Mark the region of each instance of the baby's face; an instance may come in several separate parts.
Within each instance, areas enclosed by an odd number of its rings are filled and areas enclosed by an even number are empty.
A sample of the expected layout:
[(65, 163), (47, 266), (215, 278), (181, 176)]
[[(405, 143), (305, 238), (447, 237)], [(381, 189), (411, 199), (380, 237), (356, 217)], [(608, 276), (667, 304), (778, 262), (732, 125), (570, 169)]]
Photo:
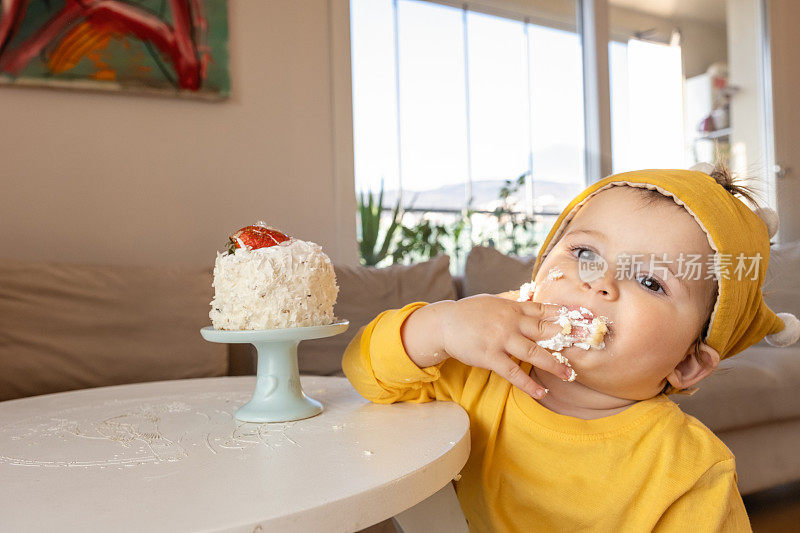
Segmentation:
[[(688, 212), (670, 201), (659, 201), (647, 206), (639, 191), (627, 186), (616, 186), (595, 195), (581, 209), (541, 265), (535, 280), (534, 301), (582, 306), (610, 320), (609, 332), (605, 338), (605, 348), (585, 350), (574, 346), (561, 350), (578, 374), (577, 381), (583, 385), (613, 396), (636, 400), (646, 399), (658, 394), (666, 383), (665, 379), (691, 349), (707, 318), (716, 281), (707, 277), (707, 262), (712, 250), (704, 232)], [(675, 277), (680, 255), (699, 254), (703, 268), (700, 276)], [(579, 270), (579, 259), (595, 262), (595, 254), (605, 260), (608, 267), (604, 274), (593, 276), (588, 269)], [(633, 270), (625, 267), (625, 254), (635, 257)], [(547, 276), (555, 266), (563, 273), (563, 277)], [(651, 270), (651, 253), (659, 262)], [(666, 253), (668, 262), (660, 261)]]

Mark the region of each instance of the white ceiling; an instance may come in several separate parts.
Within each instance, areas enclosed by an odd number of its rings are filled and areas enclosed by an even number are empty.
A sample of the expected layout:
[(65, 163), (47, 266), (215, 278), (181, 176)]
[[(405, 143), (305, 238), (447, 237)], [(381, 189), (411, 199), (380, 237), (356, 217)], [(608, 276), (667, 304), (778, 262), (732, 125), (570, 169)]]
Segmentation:
[(695, 20), (723, 25), (726, 23), (726, 0), (609, 0), (610, 5), (651, 14), (666, 18)]

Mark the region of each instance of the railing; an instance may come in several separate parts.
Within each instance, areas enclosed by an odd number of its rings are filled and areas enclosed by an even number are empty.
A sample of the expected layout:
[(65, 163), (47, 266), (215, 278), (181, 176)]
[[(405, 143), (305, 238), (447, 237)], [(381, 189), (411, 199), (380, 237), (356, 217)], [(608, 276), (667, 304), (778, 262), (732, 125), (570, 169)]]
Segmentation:
[[(402, 209), (404, 212), (417, 213), (429, 213), (459, 214), (465, 211), (462, 209), (438, 208), (410, 207)], [(562, 213), (559, 211), (538, 211), (534, 210), (533, 216), (558, 216)], [(492, 215), (496, 212), (487, 210), (470, 210), (471, 213)], [(391, 212), (395, 209), (391, 207), (383, 207), (381, 212)], [(524, 211), (513, 211), (514, 214), (524, 214)]]
[[(550, 210), (535, 210), (531, 218), (536, 219), (533, 235), (537, 242), (537, 247), (530, 253), (538, 253), (538, 247), (549, 232), (553, 221), (560, 215), (562, 211)], [(450, 268), (452, 275), (463, 274), (465, 266), (466, 254), (476, 242), (467, 237), (468, 243), (465, 249), (463, 248), (458, 252), (453, 243), (447, 242), (443, 244), (443, 252), (451, 257)], [(411, 214), (415, 218), (427, 214), (442, 215), (439, 220), (453, 216), (457, 218), (464, 215), (465, 209), (442, 208), (408, 207), (401, 212)], [(474, 221), (470, 220), (469, 225), (478, 229), (485, 228), (486, 220), (496, 219), (497, 213), (493, 210), (477, 209), (470, 211), (470, 214), (479, 215), (478, 220)], [(385, 220), (390, 218), (395, 209), (391, 207), (383, 207), (381, 219)], [(504, 214), (525, 215), (526, 211), (511, 211)], [(473, 223), (477, 221), (477, 226)]]

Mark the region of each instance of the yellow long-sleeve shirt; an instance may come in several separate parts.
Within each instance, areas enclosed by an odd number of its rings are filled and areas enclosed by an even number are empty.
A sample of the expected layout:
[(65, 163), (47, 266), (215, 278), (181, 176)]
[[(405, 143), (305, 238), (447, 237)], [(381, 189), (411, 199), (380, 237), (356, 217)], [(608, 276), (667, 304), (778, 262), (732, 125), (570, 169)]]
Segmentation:
[[(616, 415), (589, 420), (554, 413), (491, 371), (470, 367), (452, 359), (434, 367), (418, 368), (407, 356), (399, 332), (406, 317), (425, 303), (417, 303), (382, 313), (358, 333), (344, 354), (343, 370), (357, 391), (368, 400), (381, 403), (445, 400), (457, 402), (470, 414), (471, 454), (455, 487), (471, 531), (588, 531), (633, 532), (658, 531), (729, 532), (752, 531), (738, 488), (733, 454), (700, 420), (685, 414), (664, 395), (638, 402)], [(523, 370), (530, 371), (530, 365), (523, 362)]]

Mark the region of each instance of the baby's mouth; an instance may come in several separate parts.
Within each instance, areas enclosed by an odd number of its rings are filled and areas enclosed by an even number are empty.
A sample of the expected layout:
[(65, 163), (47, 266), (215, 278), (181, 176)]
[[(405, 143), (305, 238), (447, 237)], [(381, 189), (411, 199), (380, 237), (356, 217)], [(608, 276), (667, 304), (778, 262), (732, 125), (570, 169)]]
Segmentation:
[(611, 322), (606, 316), (596, 316), (592, 311), (585, 307), (577, 305), (561, 305), (560, 314), (554, 321), (562, 327), (562, 331), (552, 338), (536, 342), (541, 346), (547, 349), (558, 351), (569, 346), (573, 346), (588, 350), (592, 348), (600, 350), (605, 348), (605, 338), (611, 331)]
[[(605, 349), (605, 338), (612, 335), (612, 321), (603, 315), (597, 316), (586, 307), (574, 304), (554, 304), (550, 302), (541, 302), (560, 306), (560, 315), (552, 320), (562, 326), (562, 331), (552, 338), (536, 342), (542, 347), (557, 352), (566, 347), (574, 346), (587, 350), (591, 348), (600, 349)], [(520, 288), (518, 301), (534, 301), (535, 282), (524, 283)]]

